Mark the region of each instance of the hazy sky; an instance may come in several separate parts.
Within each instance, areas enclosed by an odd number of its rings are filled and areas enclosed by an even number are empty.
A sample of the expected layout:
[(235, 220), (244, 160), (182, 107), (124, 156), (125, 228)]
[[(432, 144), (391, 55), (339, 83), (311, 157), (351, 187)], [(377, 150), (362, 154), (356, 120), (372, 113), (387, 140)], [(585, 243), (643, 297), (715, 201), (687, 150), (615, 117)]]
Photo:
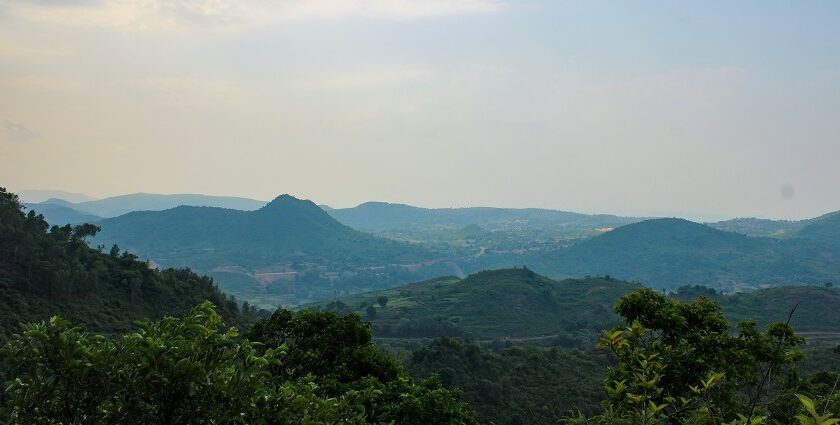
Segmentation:
[(0, 184), (12, 189), (62, 189), (102, 196), (133, 192), (224, 194), (269, 199), (282, 192), (340, 207), (375, 199), (433, 207), (480, 205), (532, 207), (642, 215), (805, 217), (840, 209), (840, 1), (704, 1), (700, 2), (475, 0), (26, 0), (0, 0)]

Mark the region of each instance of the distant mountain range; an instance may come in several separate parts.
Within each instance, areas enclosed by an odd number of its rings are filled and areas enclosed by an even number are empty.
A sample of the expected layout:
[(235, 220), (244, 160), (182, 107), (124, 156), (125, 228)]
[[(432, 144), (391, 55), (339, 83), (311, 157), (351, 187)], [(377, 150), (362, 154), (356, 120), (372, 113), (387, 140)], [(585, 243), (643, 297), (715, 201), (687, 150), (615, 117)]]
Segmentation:
[(483, 207), (428, 209), (408, 205), (377, 202), (368, 202), (352, 208), (329, 209), (328, 213), (339, 221), (358, 230), (379, 234), (402, 234), (421, 238), (425, 234), (443, 231), (456, 231), (470, 225), (476, 225), (491, 231), (546, 231), (590, 236), (599, 228), (611, 228), (643, 220), (639, 218), (623, 217), (611, 215), (592, 215), (556, 210), (529, 208), (520, 209)]
[[(137, 211), (97, 222), (103, 229), (94, 242), (108, 246), (116, 244), (166, 267), (190, 267), (216, 277), (224, 289), (240, 297), (270, 298), (274, 290), (282, 295), (312, 296), (329, 296), (337, 291), (360, 290), (388, 282), (431, 275), (415, 274), (417, 270), (433, 266), (434, 254), (420, 246), (377, 237), (354, 230), (338, 222), (312, 202), (283, 194), (254, 212), (213, 207), (182, 206), (162, 211)], [(433, 268), (434, 274), (441, 271)]]
[(247, 198), (215, 196), (191, 194), (157, 194), (138, 193), (80, 202), (72, 202), (62, 197), (52, 197), (39, 203), (28, 203), (28, 207), (38, 210), (44, 210), (43, 205), (59, 205), (75, 210), (75, 216), (66, 211), (54, 211), (52, 218), (44, 213), (48, 222), (54, 224), (75, 223), (70, 219), (76, 219), (80, 213), (105, 218), (114, 217), (136, 211), (159, 211), (182, 206), (201, 206), (216, 207), (240, 210), (255, 210), (264, 206), (266, 202)]
[(21, 190), (17, 194), (22, 202), (27, 204), (36, 203), (40, 203), (50, 199), (58, 199), (73, 203), (77, 203), (97, 200), (97, 198), (85, 194), (58, 190)]
[[(702, 284), (725, 290), (738, 290), (769, 285), (840, 283), (840, 212), (802, 221), (779, 221), (748, 218), (703, 224), (680, 219), (644, 219), (537, 209), (473, 208), (428, 209), (399, 204), (369, 202), (353, 208), (333, 209), (284, 195), (267, 204), (251, 199), (197, 195), (163, 195), (137, 194), (76, 203), (54, 198), (32, 206), (53, 224), (95, 222), (104, 229), (94, 243), (121, 245), (163, 266), (192, 267), (217, 278), (223, 288), (244, 299), (263, 301), (266, 306), (299, 302), (362, 290), (377, 289), (443, 274), (463, 275), (474, 271), (526, 264), (541, 273), (558, 278), (608, 275), (660, 288), (674, 288), (688, 284)], [(102, 218), (130, 210), (138, 210), (114, 217)]]

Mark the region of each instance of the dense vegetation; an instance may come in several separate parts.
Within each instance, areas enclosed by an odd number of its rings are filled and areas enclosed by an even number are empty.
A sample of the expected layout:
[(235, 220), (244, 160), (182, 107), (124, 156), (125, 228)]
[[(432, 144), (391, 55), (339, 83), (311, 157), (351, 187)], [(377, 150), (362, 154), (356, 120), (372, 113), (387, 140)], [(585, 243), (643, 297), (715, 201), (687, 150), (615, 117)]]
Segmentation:
[(737, 332), (731, 333), (732, 325), (726, 321), (719, 305), (704, 296), (690, 303), (678, 302), (646, 288), (624, 296), (615, 308), (625, 321), (624, 325), (604, 333), (599, 346), (613, 352), (619, 363), (610, 369), (604, 388), (608, 395), (604, 412), (588, 419), (582, 414), (565, 422), (572, 424), (716, 424), (739, 425), (780, 424), (823, 425), (837, 424), (840, 401), (835, 395), (840, 376), (835, 372), (825, 372), (801, 380), (796, 371), (796, 363), (803, 357), (800, 348), (805, 340), (796, 335), (788, 320), (771, 323), (762, 330), (753, 320), (736, 324)]
[[(602, 329), (610, 328), (621, 320), (611, 307), (624, 295), (642, 286), (605, 277), (556, 281), (522, 268), (479, 272), (464, 279), (449, 277), (430, 280), (387, 290), (352, 295), (316, 305), (321, 308), (346, 312), (355, 312), (372, 321), (375, 335), (386, 345), (404, 345), (404, 339), (420, 340), (444, 336), (464, 336), (487, 342), (494, 340), (588, 349), (596, 343)], [(672, 296), (686, 301), (705, 295), (720, 303), (727, 318), (733, 321), (756, 320), (762, 325), (783, 319), (791, 307), (797, 304), (799, 313), (793, 317), (792, 324), (808, 338), (837, 337), (840, 329), (840, 289), (812, 286), (784, 286), (726, 295), (709, 288), (693, 286), (680, 288)]]
[(185, 269), (154, 270), (145, 262), (138, 261), (137, 257), (114, 246), (106, 253), (90, 248), (86, 242), (99, 229), (92, 225), (50, 227), (42, 217), (32, 212), (24, 214), (17, 196), (0, 188), (0, 341), (18, 329), (18, 323), (43, 321), (54, 315), (60, 315), (87, 329), (112, 333), (124, 332), (132, 328), (132, 321), (180, 313), (205, 300), (211, 300), (232, 324), (244, 324), (253, 320), (250, 308), (241, 315), (235, 300), (220, 292), (212, 280)]
[(234, 328), (227, 328), (208, 301), (179, 318), (168, 317), (159, 321), (141, 323), (138, 330), (114, 339), (81, 331), (59, 318), (27, 326), (4, 349), (5, 368), (13, 379), (6, 388), (8, 400), (0, 414), (14, 424), (52, 423), (129, 424), (365, 424), (369, 423), (432, 424), (477, 424), (471, 412), (434, 378), (415, 384), (395, 361), (375, 351), (368, 327), (356, 317), (344, 317), (323, 313), (294, 315), (282, 311), (261, 323), (242, 339)]
[[(510, 424), (521, 423), (554, 423), (574, 409), (593, 414), (608, 393), (602, 387), (610, 357), (590, 352), (604, 329), (620, 324), (625, 319), (611, 308), (624, 296), (640, 289), (639, 285), (606, 278), (552, 281), (525, 268), (480, 272), (465, 279), (441, 278), (392, 289), (342, 297), (319, 307), (357, 313), (372, 321), (379, 343), (401, 352), (409, 371), (421, 377), (438, 371), (444, 384), (461, 389), (482, 423)], [(840, 289), (817, 286), (789, 286), (725, 295), (709, 288), (694, 286), (680, 288), (670, 298), (688, 302), (704, 296), (718, 303), (733, 332), (737, 322), (755, 320), (760, 328), (785, 319), (795, 305), (797, 310), (790, 323), (810, 341), (801, 364), (803, 377), (825, 370), (838, 370), (840, 356), (832, 353), (834, 345), (819, 345), (822, 340), (837, 340), (840, 325)]]
[(423, 377), (439, 372), (443, 384), (451, 388), (458, 388), (463, 391), (465, 401), (474, 409), (480, 422), (500, 425), (517, 424), (556, 424), (558, 419), (576, 411), (592, 414), (599, 410), (600, 403), (607, 396), (601, 386), (606, 376), (606, 368), (611, 362), (608, 356), (602, 352), (539, 348), (525, 345), (506, 348), (499, 346), (497, 350), (484, 350), (476, 344), (450, 338), (443, 337), (413, 352), (406, 362), (407, 367), (414, 375)]
[[(441, 278), (383, 291), (348, 296), (320, 306), (343, 312), (358, 312), (373, 322), (374, 333), (378, 337), (408, 338), (448, 336), (467, 336), (481, 340), (500, 339), (547, 343), (554, 345), (591, 347), (596, 341), (600, 330), (612, 326), (618, 318), (611, 312), (611, 306), (624, 294), (638, 287), (638, 285), (606, 278), (554, 281), (525, 268), (478, 272), (464, 279), (452, 278)], [(384, 298), (386, 302), (380, 303), (379, 298)]]

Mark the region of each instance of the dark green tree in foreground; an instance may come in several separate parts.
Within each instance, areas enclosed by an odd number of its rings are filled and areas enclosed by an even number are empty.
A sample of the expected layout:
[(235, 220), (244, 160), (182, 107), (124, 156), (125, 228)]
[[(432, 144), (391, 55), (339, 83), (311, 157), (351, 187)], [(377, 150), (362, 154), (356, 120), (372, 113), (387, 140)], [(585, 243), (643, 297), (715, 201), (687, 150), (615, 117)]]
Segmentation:
[(138, 331), (114, 340), (84, 332), (57, 317), (45, 323), (25, 325), (21, 334), (14, 337), (4, 350), (6, 365), (13, 379), (7, 387), (10, 422), (18, 424), (56, 423), (69, 424), (153, 424), (262, 423), (266, 424), (333, 423), (341, 419), (349, 423), (364, 423), (363, 413), (357, 406), (357, 399), (366, 395), (348, 394), (336, 399), (325, 399), (314, 394), (315, 385), (305, 381), (281, 382), (273, 380), (269, 367), (281, 363), (283, 349), (258, 351), (257, 344), (239, 338), (234, 328), (226, 328), (210, 303), (203, 303), (181, 318), (168, 317), (156, 322), (143, 322)]
[[(793, 391), (804, 388), (803, 383), (796, 375), (795, 364), (801, 357), (798, 347), (805, 341), (794, 333), (788, 322), (771, 323), (762, 332), (754, 322), (740, 322), (733, 334), (718, 304), (702, 297), (693, 302), (681, 303), (646, 288), (621, 297), (614, 310), (625, 319), (627, 325), (605, 333), (599, 346), (609, 350), (618, 358), (618, 364), (610, 369), (605, 388), (608, 394), (605, 413), (592, 418), (579, 417), (566, 420), (568, 424), (609, 424), (613, 425), (686, 424), (748, 425), (771, 424), (833, 425), (837, 423), (830, 413), (821, 413), (829, 407), (833, 392), (828, 394), (828, 400), (815, 400)], [(777, 400), (786, 394), (778, 388), (788, 388), (788, 402), (793, 397), (797, 402), (784, 404)], [(785, 377), (786, 384), (780, 386), (774, 382)]]
[[(181, 318), (168, 317), (156, 322), (142, 322), (138, 331), (113, 339), (85, 332), (56, 317), (47, 322), (25, 325), (21, 334), (15, 335), (4, 349), (5, 367), (12, 378), (7, 387), (7, 420), (14, 424), (354, 424), (378, 423), (475, 424), (472, 413), (434, 379), (418, 385), (406, 377), (398, 365), (361, 344), (366, 328), (353, 329), (359, 318), (332, 316), (311, 325), (326, 325), (323, 335), (313, 330), (293, 328), (293, 338), (272, 348), (240, 337), (234, 328), (227, 328), (207, 301)], [(323, 344), (340, 343), (356, 344), (356, 350), (341, 348), (330, 353)], [(319, 381), (334, 384), (329, 388), (320, 386)], [(343, 356), (361, 356), (361, 361)], [(329, 370), (336, 370), (335, 375), (327, 377)]]
[(317, 386), (315, 393), (326, 398), (338, 397), (349, 392), (369, 394), (363, 403), (366, 419), (372, 423), (420, 424), (477, 424), (471, 411), (462, 403), (458, 402), (458, 393), (443, 387), (436, 375), (417, 384), (408, 375), (398, 361), (379, 351), (373, 342), (369, 323), (365, 322), (356, 314), (344, 315), (329, 311), (314, 311), (306, 310), (296, 313), (279, 309), (270, 318), (256, 324), (247, 335), (249, 339), (262, 343), (265, 348), (287, 347), (283, 363), (271, 367), (274, 375), (283, 381), (309, 377)]
[[(24, 325), (22, 333), (14, 336), (3, 350), (4, 366), (12, 378), (5, 389), (8, 397), (6, 419), (13, 424), (358, 424), (374, 423), (475, 424), (472, 413), (434, 378), (415, 385), (394, 361), (373, 351), (364, 342), (366, 327), (354, 316), (330, 316), (318, 321), (309, 316), (297, 316), (293, 326), (293, 339), (271, 347), (240, 337), (234, 328), (227, 328), (210, 303), (203, 303), (181, 318), (168, 317), (156, 322), (142, 322), (138, 331), (113, 339), (81, 331), (58, 317), (42, 323)], [(306, 325), (325, 325), (322, 334), (307, 331)], [(330, 353), (328, 347), (343, 347)], [(356, 347), (345, 349), (345, 343)]]

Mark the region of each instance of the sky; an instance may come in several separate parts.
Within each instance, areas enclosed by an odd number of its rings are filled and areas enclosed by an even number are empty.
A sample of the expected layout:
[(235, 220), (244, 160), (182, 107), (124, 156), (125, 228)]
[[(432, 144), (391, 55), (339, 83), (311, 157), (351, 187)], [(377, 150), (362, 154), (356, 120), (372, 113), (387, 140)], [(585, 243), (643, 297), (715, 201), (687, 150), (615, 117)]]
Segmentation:
[(62, 189), (100, 197), (137, 192), (229, 195), (268, 200), (284, 192), (340, 208), (374, 200), (433, 207), (470, 206), (540, 207), (595, 213), (680, 216), (703, 219), (736, 217), (803, 218), (840, 210), (840, 1), (705, 1), (701, 2), (509, 0), (0, 0), (0, 185), (12, 189)]

